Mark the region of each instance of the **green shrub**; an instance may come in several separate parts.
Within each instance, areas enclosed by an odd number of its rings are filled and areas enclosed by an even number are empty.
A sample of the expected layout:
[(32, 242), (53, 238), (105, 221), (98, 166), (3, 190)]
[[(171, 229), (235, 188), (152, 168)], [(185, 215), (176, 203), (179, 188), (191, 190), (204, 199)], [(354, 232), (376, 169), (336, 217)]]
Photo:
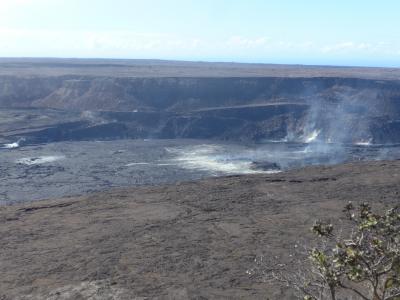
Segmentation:
[[(400, 211), (398, 207), (389, 209), (381, 214), (373, 212), (370, 205), (364, 203), (355, 208), (350, 202), (343, 211), (350, 223), (346, 230), (336, 233), (333, 224), (318, 221), (313, 225), (312, 230), (317, 236), (319, 241), (318, 246), (308, 251), (309, 261), (296, 266), (298, 270), (297, 275), (274, 271), (273, 277), (296, 289), (303, 299), (310, 300), (333, 299), (395, 300), (400, 299)], [(346, 237), (342, 235), (347, 232)]]

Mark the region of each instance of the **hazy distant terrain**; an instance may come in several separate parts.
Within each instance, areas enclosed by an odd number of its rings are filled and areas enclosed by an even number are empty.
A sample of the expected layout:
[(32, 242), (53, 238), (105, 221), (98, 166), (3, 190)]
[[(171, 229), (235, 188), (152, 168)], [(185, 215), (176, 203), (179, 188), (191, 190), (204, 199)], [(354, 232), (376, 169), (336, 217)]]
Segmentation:
[(234, 63), (202, 62), (151, 60), (127, 60), (105, 59), (74, 59), (18, 58), (0, 58), (0, 75), (15, 76), (65, 76), (72, 75), (98, 77), (100, 76), (107, 77), (344, 77), (389, 80), (395, 80), (400, 79), (400, 70), (395, 68), (351, 67), (291, 65)]

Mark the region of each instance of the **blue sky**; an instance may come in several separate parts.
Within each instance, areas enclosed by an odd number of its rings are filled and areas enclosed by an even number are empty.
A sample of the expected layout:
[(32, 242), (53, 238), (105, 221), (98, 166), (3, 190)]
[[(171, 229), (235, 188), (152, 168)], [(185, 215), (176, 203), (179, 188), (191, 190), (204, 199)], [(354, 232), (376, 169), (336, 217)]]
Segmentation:
[(117, 0), (0, 0), (0, 56), (51, 57), (155, 58), (164, 59), (310, 64), (341, 65), (400, 66), (400, 0), (330, 0), (275, 0)]

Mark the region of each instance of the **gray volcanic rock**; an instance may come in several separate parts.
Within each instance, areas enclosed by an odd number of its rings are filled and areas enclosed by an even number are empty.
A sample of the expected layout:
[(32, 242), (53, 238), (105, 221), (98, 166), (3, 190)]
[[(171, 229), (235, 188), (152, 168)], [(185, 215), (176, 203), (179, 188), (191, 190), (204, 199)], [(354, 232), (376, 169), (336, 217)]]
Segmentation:
[(329, 218), (337, 221), (343, 207), (348, 201), (359, 202), (368, 201), (375, 207), (398, 204), (400, 188), (400, 161), (383, 161), (348, 164), (328, 167), (312, 167), (290, 172), (271, 175), (233, 176), (164, 186), (114, 190), (83, 197), (38, 202), (27, 204), (0, 207), (0, 299), (8, 299), (274, 299), (291, 299), (291, 291), (272, 282), (263, 282), (262, 278), (251, 275), (247, 271), (254, 268), (256, 258), (262, 256), (270, 260), (285, 261), (294, 250), (294, 245), (306, 244), (310, 238), (309, 228), (316, 218)]
[(265, 161), (254, 161), (256, 162), (252, 162), (251, 168), (255, 170), (270, 171), (276, 171), (281, 170), (281, 168), (277, 163)]
[(322, 104), (336, 103), (344, 99), (349, 102), (350, 109), (354, 112), (367, 108), (367, 104), (381, 103), (381, 107), (370, 107), (372, 113), (396, 113), (391, 109), (394, 100), (398, 99), (400, 92), (400, 85), (399, 80), (377, 80), (339, 77), (334, 78), (324, 77), (321, 73), (321, 77), (310, 78), (306, 77), (292, 78), (269, 77), (219, 78), (185, 77), (163, 78), (141, 78), (91, 77), (74, 76), (64, 77), (36, 77), (0, 76), (0, 107), (35, 107), (71, 110), (142, 111), (166, 111), (185, 112), (195, 110), (220, 107), (275, 103), (311, 103), (316, 100)]
[(0, 59), (0, 108), (56, 109), (71, 112), (88, 112), (96, 117), (76, 120), (76, 116), (30, 135), (32, 142), (125, 138), (209, 138), (229, 140), (249, 140), (254, 141), (287, 139), (297, 141), (306, 141), (316, 132), (320, 141), (339, 143), (353, 143), (369, 141), (373, 143), (400, 143), (398, 124), (400, 117), (400, 73), (399, 69), (377, 68), (353, 68), (244, 64), (122, 60), (63, 60), (41, 59)]

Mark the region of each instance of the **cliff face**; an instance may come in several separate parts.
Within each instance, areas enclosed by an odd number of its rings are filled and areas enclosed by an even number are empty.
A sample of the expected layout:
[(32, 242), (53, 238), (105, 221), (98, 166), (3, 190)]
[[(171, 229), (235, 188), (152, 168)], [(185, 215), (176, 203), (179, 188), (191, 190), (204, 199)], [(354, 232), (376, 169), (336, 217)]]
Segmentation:
[[(256, 140), (267, 139), (291, 139), (300, 141), (315, 138), (335, 142), (358, 142), (373, 141), (381, 143), (390, 142), (400, 142), (400, 134), (398, 130), (400, 117), (400, 81), (367, 79), (326, 77), (299, 77), (293, 78), (271, 77), (255, 77), (207, 78), (203, 77), (123, 78), (75, 76), (26, 77), (0, 76), (0, 108), (52, 108), (70, 111), (102, 111), (103, 119), (101, 124), (92, 123), (84, 125), (75, 137), (84, 138), (116, 135), (120, 137), (169, 137), (244, 139)], [(61, 136), (74, 138), (74, 134), (65, 133)], [(122, 112), (111, 117), (109, 112), (115, 111)], [(148, 113), (152, 114), (151, 123), (146, 118)], [(102, 129), (102, 135), (95, 132)], [(87, 129), (92, 126), (98, 129)]]
[(375, 104), (374, 110), (383, 105), (380, 109), (388, 112), (392, 112), (390, 105), (400, 97), (400, 82), (347, 78), (214, 78), (97, 78), (69, 76), (64, 77), (26, 78), (2, 76), (0, 80), (0, 107), (41, 107), (80, 110), (106, 110), (123, 111), (136, 109), (158, 111), (166, 110), (171, 111), (189, 111), (205, 108), (277, 102), (308, 102), (317, 100), (322, 103), (334, 103), (345, 98), (358, 105)]

